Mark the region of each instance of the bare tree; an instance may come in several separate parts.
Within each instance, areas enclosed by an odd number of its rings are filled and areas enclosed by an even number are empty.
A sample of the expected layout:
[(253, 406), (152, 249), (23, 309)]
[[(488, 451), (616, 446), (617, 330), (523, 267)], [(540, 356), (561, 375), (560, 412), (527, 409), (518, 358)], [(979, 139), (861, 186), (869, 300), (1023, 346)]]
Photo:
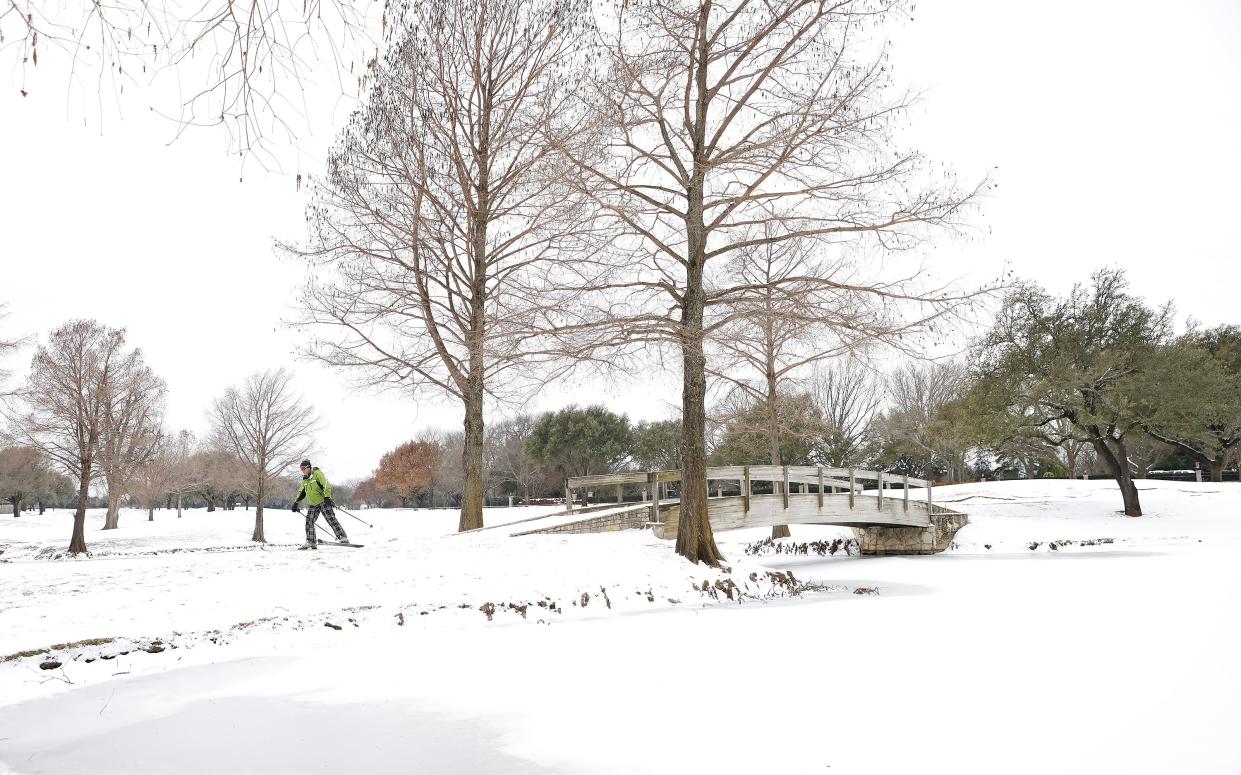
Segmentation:
[(221, 446), (223, 442), (219, 439), (211, 439), (203, 448), (191, 455), (189, 462), (195, 477), (195, 482), (192, 492), (206, 500), (206, 509), (208, 513), (215, 511), (218, 504), (227, 508), (232, 494), (239, 490), (245, 477), (242, 464), (234, 454)]
[(128, 492), (133, 478), (157, 456), (162, 437), (162, 417), (166, 394), (166, 385), (141, 359), (140, 351), (135, 350), (128, 366), (111, 380), (105, 393), (104, 420), (97, 460), (98, 467), (107, 484), (108, 500), (104, 529), (117, 529), (119, 522), (120, 501)]
[(577, 131), (570, 105), (575, 55), (587, 7), (574, 0), (538, 0), (534, 2), (432, 0), (414, 5), (390, 53), (374, 72), (374, 86), (366, 104), (342, 134), (310, 212), (311, 244), (296, 252), (320, 263), (304, 296), (308, 320), (322, 336), (306, 353), (362, 375), (363, 382), (450, 399), (464, 413), (463, 470), (460, 530), (481, 527), (484, 490), (484, 399), (519, 397), (566, 364), (552, 332), (563, 329), (575, 308), (550, 286), (558, 260), (586, 251), (592, 226), (578, 196), (563, 183), (563, 160), (550, 149)]
[(182, 430), (173, 438), (169, 439), (165, 446), (165, 458), (170, 470), (168, 485), (168, 491), (176, 500), (177, 518), (182, 518), (183, 504), (185, 496), (194, 492), (199, 488), (202, 477), (194, 464), (195, 438), (189, 430)]
[(256, 501), (255, 525), (252, 541), (265, 542), (263, 518), (265, 497), (273, 480), (287, 471), (311, 451), (314, 433), (321, 422), (312, 409), (291, 391), (292, 374), (283, 369), (258, 373), (247, 378), (241, 386), (229, 388), (224, 395), (213, 402), (208, 414), (212, 431), (221, 444), (243, 462), (246, 475), (242, 491), (252, 494)]
[(438, 493), (447, 505), (461, 506), (467, 490), (467, 477), (462, 465), (465, 436), (460, 432), (451, 432), (439, 435), (439, 442), (443, 450), (433, 481), (433, 492)]
[[(605, 41), (608, 72), (588, 98), (599, 124), (609, 126), (606, 163), (575, 156), (582, 188), (635, 240), (622, 277), (600, 289), (624, 294), (604, 307), (607, 321), (623, 328), (625, 340), (670, 344), (681, 355), (684, 464), (677, 551), (692, 561), (720, 562), (707, 517), (705, 462), (707, 341), (713, 330), (727, 323), (738, 305), (791, 286), (847, 290), (882, 301), (908, 301), (931, 306), (957, 303), (949, 294), (917, 288), (918, 268), (905, 272), (908, 282), (863, 283), (855, 287), (830, 273), (832, 252), (844, 245), (890, 251), (914, 247), (928, 225), (949, 225), (977, 192), (929, 182), (917, 155), (896, 150), (887, 131), (909, 98), (889, 96), (885, 53), (870, 57), (861, 32), (865, 25), (881, 22), (894, 6), (882, 0), (778, 0), (761, 4), (740, 0), (655, 0), (621, 6), (616, 32)], [(728, 268), (737, 255), (762, 247), (809, 240), (818, 243), (815, 253), (826, 258), (774, 283), (749, 283), (734, 276)]]
[(494, 475), (503, 482), (511, 483), (524, 499), (530, 499), (532, 489), (546, 478), (546, 469), (530, 457), (526, 449), (526, 441), (530, 436), (537, 420), (529, 414), (520, 414), (493, 424), (495, 451)]
[(269, 151), (264, 142), (274, 133), (290, 143), (298, 138), (311, 71), (322, 62), (336, 74), (341, 92), (361, 92), (365, 84), (364, 61), (372, 56), (372, 42), (388, 21), (388, 2), (370, 6), (345, 0), (211, 0), (197, 4), (140, 0), (87, 4), (53, 2), (49, 0), (2, 0), (0, 14), (0, 63), (18, 67), (20, 93), (26, 97), (41, 59), (46, 71), (49, 55), (60, 55), (72, 79), (97, 92), (101, 102), (108, 88), (118, 100), (126, 87), (148, 87), (161, 82), (151, 77), (166, 70), (177, 85), (174, 90), (155, 90), (157, 105), (168, 92), (181, 99), (180, 106), (158, 108), (183, 129), (193, 126), (218, 126), (228, 133), (234, 151)]
[[(923, 306), (918, 315), (900, 315), (892, 300), (854, 289), (884, 286), (881, 276), (863, 277), (863, 268), (844, 250), (834, 261), (818, 260), (813, 251), (821, 247), (815, 240), (789, 240), (763, 243), (735, 252), (728, 267), (735, 283), (748, 287), (708, 336), (707, 373), (741, 393), (745, 400), (763, 408), (771, 465), (784, 464), (780, 454), (781, 416), (790, 414), (782, 405), (787, 396), (799, 401), (806, 389), (804, 378), (815, 365), (830, 358), (870, 350), (882, 344), (906, 350), (918, 334), (956, 309), (955, 305), (907, 300), (906, 307)], [(788, 526), (773, 526), (772, 538), (788, 537)], [(819, 281), (831, 277), (831, 285)]]
[(161, 501), (166, 500), (170, 509), (175, 498), (178, 519), (182, 516), (183, 498), (199, 486), (200, 478), (192, 465), (194, 441), (193, 434), (185, 429), (176, 434), (163, 434), (152, 458), (138, 469), (129, 484), (128, 491), (143, 507), (147, 508), (149, 521), (153, 521), (155, 507)]
[(937, 472), (942, 470), (950, 483), (956, 482), (965, 470), (968, 447), (957, 424), (943, 417), (941, 412), (953, 402), (963, 397), (969, 388), (968, 372), (959, 362), (911, 362), (890, 374), (887, 380), (888, 411), (877, 421), (890, 458), (904, 457), (911, 473), (918, 473), (927, 478), (934, 478)]
[(176, 472), (176, 436), (164, 433), (155, 446), (149, 460), (138, 467), (128, 479), (127, 493), (139, 506), (148, 509), (148, 521), (154, 521), (154, 509), (160, 502), (165, 500), (173, 491)]
[(98, 471), (98, 457), (108, 423), (109, 396), (113, 383), (125, 384), (133, 373), (143, 368), (139, 351), (125, 352), (125, 333), (123, 329), (113, 329), (92, 321), (71, 321), (50, 333), (47, 344), (38, 346), (26, 384), (20, 393), (21, 407), (10, 419), (23, 443), (40, 450), (78, 482), (77, 506), (69, 549), (70, 554), (85, 553), (84, 524), (91, 482)]
[(868, 430), (883, 402), (883, 390), (876, 373), (857, 359), (849, 358), (827, 363), (816, 369), (810, 381), (810, 393), (823, 415), (829, 429), (824, 446), (825, 464), (836, 467), (857, 466), (865, 457)]

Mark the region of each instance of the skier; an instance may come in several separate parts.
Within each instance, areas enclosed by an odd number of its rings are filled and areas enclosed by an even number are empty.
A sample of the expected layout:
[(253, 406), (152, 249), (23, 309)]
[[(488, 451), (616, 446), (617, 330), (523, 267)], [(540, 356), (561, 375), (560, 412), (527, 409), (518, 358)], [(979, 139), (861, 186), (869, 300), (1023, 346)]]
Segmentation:
[(312, 466), (311, 461), (307, 459), (301, 462), (300, 467), (303, 478), (301, 486), (292, 507), (293, 512), (300, 511), (300, 502), (304, 497), (309, 505), (306, 514), (306, 542), (299, 549), (317, 549), (315, 524), (321, 511), (339, 543), (348, 543), (347, 535), (334, 514), (334, 503), (331, 497), (332, 487), (320, 469)]

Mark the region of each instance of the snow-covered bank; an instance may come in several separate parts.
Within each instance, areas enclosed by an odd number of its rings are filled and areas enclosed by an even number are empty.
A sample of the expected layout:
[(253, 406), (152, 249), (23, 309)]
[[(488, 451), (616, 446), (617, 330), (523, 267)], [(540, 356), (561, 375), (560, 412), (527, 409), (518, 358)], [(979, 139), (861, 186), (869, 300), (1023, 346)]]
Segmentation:
[[(1233, 773), (1241, 771), (1241, 750), (1230, 741), (1241, 716), (1241, 623), (1230, 613), (1241, 582), (1241, 486), (1141, 483), (1148, 518), (1119, 517), (1116, 490), (1101, 482), (1014, 482), (936, 489), (936, 499), (972, 514), (953, 551), (932, 557), (742, 556), (742, 546), (759, 535), (721, 534), (729, 559), (787, 569), (840, 591), (738, 605), (714, 600), (598, 605), (563, 616), (497, 614), (490, 623), (476, 608), (451, 608), (400, 622), (333, 611), (334, 630), (308, 614), (303, 628), (262, 624), (221, 642), (41, 671), (34, 659), (0, 665), (0, 765), (18, 773), (310, 772), (829, 773)], [(333, 580), (382, 599), (455, 589), (506, 590), (505, 571), (545, 562), (511, 578), (513, 588), (638, 573), (663, 578), (671, 548), (640, 533), (510, 539), (487, 545), (470, 536), (459, 553), (436, 543), (450, 539), (422, 524), (393, 527), (385, 518), (376, 553), (321, 550), (313, 559), (290, 550), (2, 563), (4, 639), (13, 613), (39, 628), (66, 612), (90, 617), (89, 600), (108, 593), (98, 574), (154, 607), (199, 575), (230, 593), (203, 614), (228, 619), (228, 604), (271, 594), (226, 579), (238, 570), (209, 564), (219, 558), (273, 563), (245, 575), (248, 584), (268, 583), (296, 600)], [(29, 577), (50, 568), (65, 568), (83, 589), (78, 595)], [(157, 612), (190, 622), (206, 594)], [(704, 571), (670, 560), (668, 578), (685, 585)], [(843, 534), (836, 528), (794, 528), (794, 543)], [(363, 604), (337, 589), (322, 590), (336, 602)], [(425, 555), (406, 555), (405, 542), (429, 547)], [(154, 560), (159, 573), (137, 573)], [(0, 525), (0, 545), (13, 539)], [(107, 602), (125, 606), (119, 591)]]
[[(304, 530), (300, 516), (269, 511), (266, 547), (248, 542), (253, 513), (195, 510), (179, 520), (165, 511), (155, 523), (146, 521), (144, 512), (123, 512), (119, 530), (103, 531), (92, 513), (86, 537), (92, 556), (74, 559), (63, 555), (70, 517), (67, 511), (0, 521), (0, 578), (6, 593), (0, 604), (0, 658), (35, 651), (61, 661), (129, 651), (157, 639), (164, 645), (226, 639), (259, 626), (301, 628), (364, 618), (389, 622), (432, 614), (436, 623), (447, 618), (473, 623), (498, 617), (593, 616), (718, 599), (721, 586), (756, 595), (779, 591), (761, 565), (741, 557), (726, 572), (687, 565), (647, 531), (579, 536), (528, 536), (514, 539), (502, 530), (455, 534), (457, 515), (452, 511), (372, 510), (363, 513), (374, 529), (354, 522), (346, 528), (363, 549), (325, 547), (311, 553), (296, 549)], [(485, 517), (494, 524), (529, 516), (530, 509), (489, 509)], [(120, 638), (119, 643), (72, 646), (81, 640)]]

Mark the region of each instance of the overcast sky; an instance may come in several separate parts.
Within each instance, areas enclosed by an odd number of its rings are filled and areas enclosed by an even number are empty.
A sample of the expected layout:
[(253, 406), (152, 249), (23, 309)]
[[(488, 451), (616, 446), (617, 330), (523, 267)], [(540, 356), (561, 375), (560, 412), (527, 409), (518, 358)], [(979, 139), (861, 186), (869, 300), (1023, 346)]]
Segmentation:
[[(1156, 302), (1175, 300), (1181, 320), (1190, 315), (1207, 324), (1240, 322), (1241, 246), (1241, 1), (1183, 0), (1179, 3), (1081, 2), (1049, 8), (988, 0), (922, 0), (912, 21), (892, 30), (897, 80), (924, 91), (904, 136), (934, 159), (948, 163), (967, 181), (991, 174), (999, 185), (983, 206), (974, 239), (939, 242), (925, 258), (939, 275), (978, 281), (993, 277), (1003, 265), (1060, 293), (1102, 265), (1127, 267), (1135, 290)], [(0, 77), (0, 301), (10, 304), (7, 332), (41, 337), (69, 318), (88, 317), (128, 329), (130, 340), (169, 384), (169, 426), (205, 431), (203, 409), (210, 399), (256, 370), (284, 366), (296, 371), (299, 390), (327, 419), (317, 460), (337, 480), (368, 474), (381, 453), (426, 427), (458, 429), (460, 415), (452, 406), (358, 393), (336, 372), (294, 359), (298, 336), (281, 322), (295, 317), (302, 267), (276, 257), (272, 240), (302, 237), (304, 202), (292, 174), (316, 171), (314, 155), (289, 151), (286, 175), (241, 167), (217, 132), (199, 129), (170, 143), (175, 128), (147, 111), (141, 95), (121, 95), (123, 118), (81, 107), (45, 52), (31, 96), (22, 99), (8, 70)], [(636, 419), (660, 419), (674, 412), (679, 385), (674, 376), (635, 375), (631, 382), (583, 380), (542, 392), (528, 408), (539, 410), (603, 399)], [(310, 147), (322, 147), (349, 105), (327, 101), (312, 106)], [(22, 374), (28, 365), (29, 349), (7, 366)]]

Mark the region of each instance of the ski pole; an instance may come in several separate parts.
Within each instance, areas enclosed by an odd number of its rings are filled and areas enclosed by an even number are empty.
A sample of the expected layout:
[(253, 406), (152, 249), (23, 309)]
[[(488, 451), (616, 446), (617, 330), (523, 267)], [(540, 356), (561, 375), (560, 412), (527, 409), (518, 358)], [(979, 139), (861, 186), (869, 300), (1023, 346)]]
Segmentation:
[(350, 516), (368, 527), (373, 528), (373, 524), (367, 522), (359, 517), (344, 509), (336, 505), (335, 508), (336, 511), (340, 511)]

